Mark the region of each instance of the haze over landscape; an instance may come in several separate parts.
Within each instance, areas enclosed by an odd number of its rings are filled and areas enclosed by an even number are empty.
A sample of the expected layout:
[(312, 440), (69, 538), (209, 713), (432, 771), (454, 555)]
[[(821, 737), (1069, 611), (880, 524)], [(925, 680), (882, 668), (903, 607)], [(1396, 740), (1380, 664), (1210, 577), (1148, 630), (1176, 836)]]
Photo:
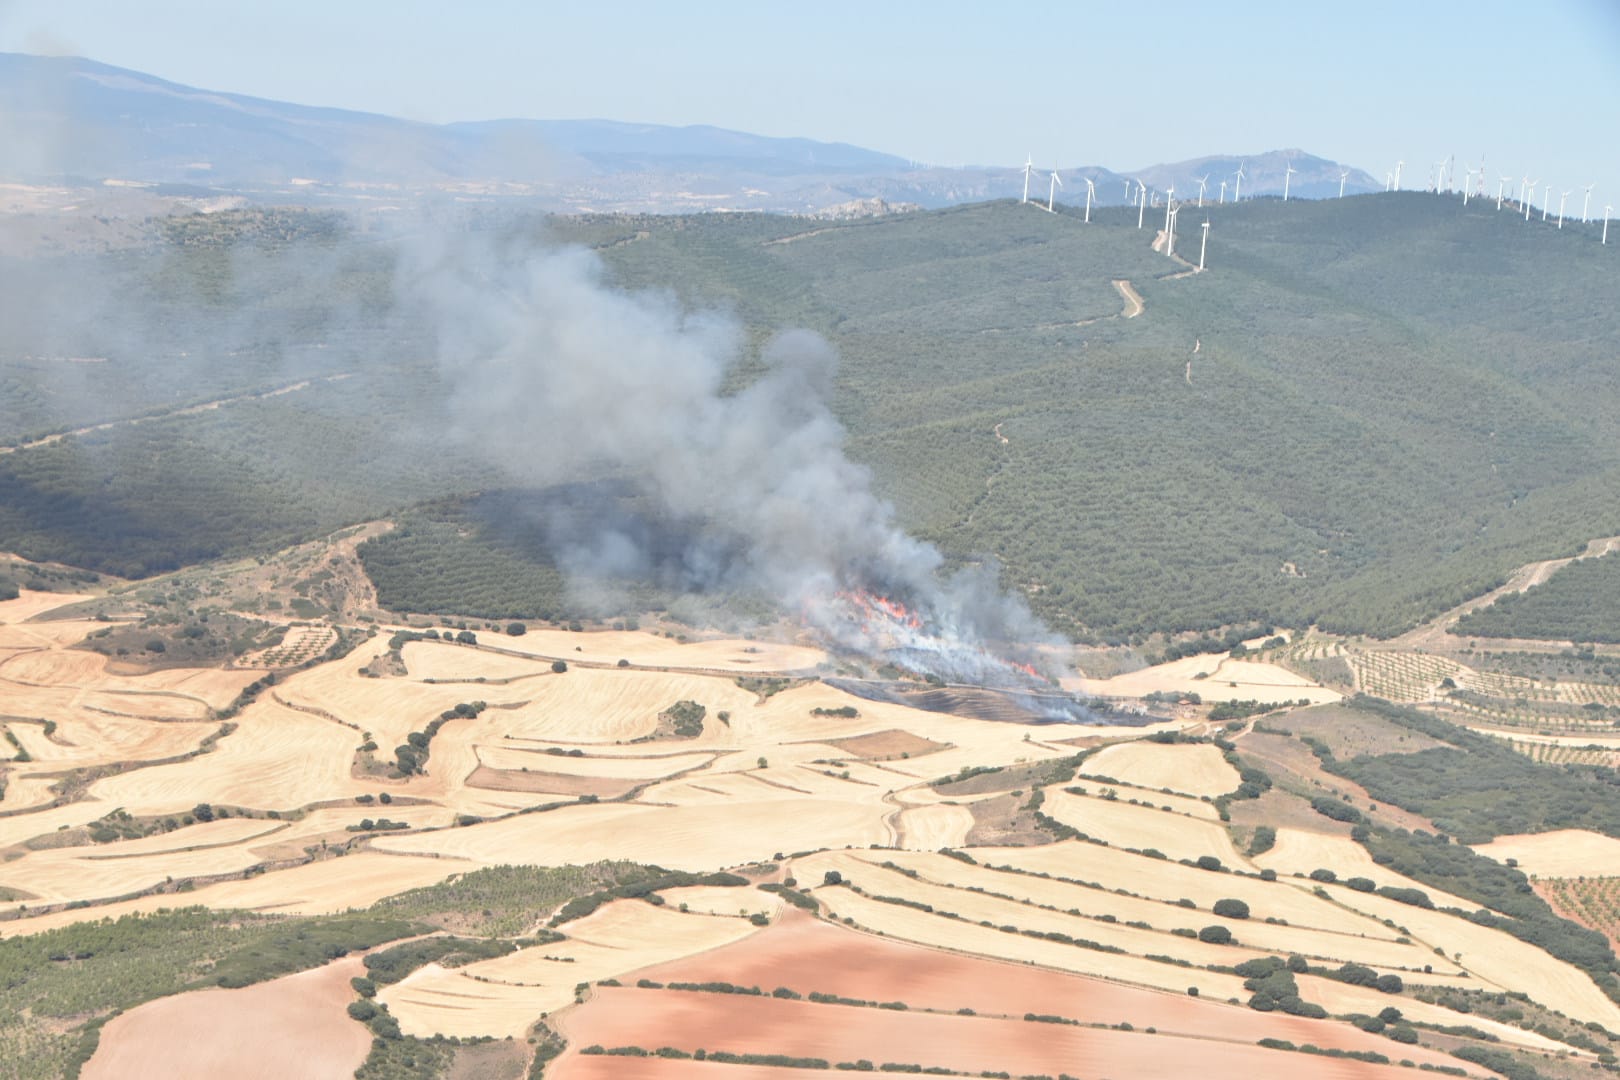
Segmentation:
[[(1620, 234), (1608, 235), (1620, 165), (1606, 132), (1620, 105), (1620, 18), (1602, 2), (1479, 9), (1032, 10), (1012, 20), (968, 5), (705, 10), (343, 5), (241, 10), (177, 1), (152, 6), (4, 4), (0, 29), (0, 1076), (790, 1080), (807, 1070), (1058, 1077), (1583, 1077), (1620, 1068)], [(1555, 106), (1524, 89), (1566, 84)]]

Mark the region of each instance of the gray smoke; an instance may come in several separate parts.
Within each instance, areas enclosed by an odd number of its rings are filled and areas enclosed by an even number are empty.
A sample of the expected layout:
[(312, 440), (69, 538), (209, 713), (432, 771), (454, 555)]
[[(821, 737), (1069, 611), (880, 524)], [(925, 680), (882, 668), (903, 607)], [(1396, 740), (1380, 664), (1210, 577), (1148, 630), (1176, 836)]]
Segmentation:
[[(631, 485), (671, 520), (701, 523), (677, 557), (684, 588), (761, 589), (846, 650), (903, 657), (908, 666), (952, 680), (1005, 683), (1026, 677), (1006, 664), (1058, 643), (1021, 600), (998, 589), (993, 567), (942, 575), (942, 554), (899, 528), (891, 505), (873, 494), (869, 470), (844, 456), (845, 431), (827, 404), (838, 360), (831, 345), (803, 329), (780, 333), (760, 350), (764, 374), (732, 393), (727, 380), (746, 359), (743, 333), (734, 320), (713, 312), (687, 310), (668, 294), (624, 292), (611, 287), (599, 258), (581, 248), (536, 248), (531, 242), (464, 235), (417, 244), (401, 263), (402, 294), (434, 324), (458, 437), (480, 443), (520, 482), (540, 486), (603, 476)], [(600, 588), (611, 577), (645, 572), (659, 561), (632, 531), (604, 525), (588, 536), (573, 536), (558, 558), (582, 592)], [(861, 589), (892, 596), (917, 614), (921, 623), (862, 619), (847, 594)]]

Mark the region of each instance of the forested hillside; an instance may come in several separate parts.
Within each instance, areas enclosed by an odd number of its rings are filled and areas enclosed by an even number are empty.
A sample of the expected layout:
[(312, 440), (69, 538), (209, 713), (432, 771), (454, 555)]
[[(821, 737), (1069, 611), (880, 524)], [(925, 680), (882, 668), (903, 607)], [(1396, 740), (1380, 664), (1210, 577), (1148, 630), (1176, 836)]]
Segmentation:
[[(1061, 632), (1109, 639), (1257, 621), (1390, 635), (1496, 584), (1517, 564), (1571, 553), (1589, 538), (1620, 532), (1620, 400), (1610, 375), (1620, 328), (1619, 250), (1572, 222), (1559, 232), (1480, 202), (1407, 193), (1283, 204), (1274, 200), (1183, 211), (1176, 254), (1196, 260), (1203, 216), (1211, 220), (1207, 274), (1150, 249), (1164, 212), (1093, 211), (1093, 222), (1009, 202), (837, 224), (755, 215), (478, 221), (491, 234), (537, 233), (598, 248), (616, 285), (676, 292), (687, 304), (733, 311), (756, 343), (786, 325), (825, 333), (842, 355), (834, 402), (851, 444), (907, 527), (959, 561), (999, 558), (1004, 576)], [(67, 364), (95, 341), (21, 319), (0, 365), (0, 436), (11, 440), (314, 379), (301, 389), (0, 455), (0, 549), (128, 574), (271, 546), (429, 499), (508, 486), (500, 454), (449, 421), (429, 331), (392, 302), (389, 246), (370, 233), (253, 227), (217, 215), (149, 250), (107, 259), (11, 265), (16, 277), (77, 275), (153, 301), (159, 314), (104, 364)], [(391, 604), (445, 611), (446, 564), (483, 567), (466, 614), (568, 614), (543, 545), (488, 523), (454, 528), (441, 510), (367, 549)], [(746, 364), (731, 376), (740, 387), (758, 370)]]

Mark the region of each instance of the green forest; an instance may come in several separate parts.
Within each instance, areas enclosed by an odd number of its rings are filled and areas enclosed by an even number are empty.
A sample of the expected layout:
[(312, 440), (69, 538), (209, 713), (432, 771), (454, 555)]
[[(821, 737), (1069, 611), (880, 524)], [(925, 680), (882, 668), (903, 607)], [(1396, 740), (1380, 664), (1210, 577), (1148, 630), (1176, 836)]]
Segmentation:
[(1547, 581), (1523, 593), (1509, 593), (1490, 605), (1465, 615), (1451, 628), (1453, 633), (1466, 636), (1566, 640), (1591, 643), (1620, 643), (1620, 558), (1611, 556), (1574, 561), (1556, 572)]
[[(823, 332), (842, 355), (833, 404), (849, 433), (849, 455), (867, 466), (904, 526), (960, 564), (992, 557), (1053, 628), (1078, 639), (1115, 641), (1258, 622), (1389, 636), (1501, 583), (1518, 564), (1575, 553), (1590, 538), (1620, 533), (1620, 406), (1608, 366), (1620, 329), (1620, 277), (1599, 265), (1612, 251), (1472, 205), (1413, 192), (1322, 201), (1210, 207), (1209, 273), (1197, 275), (1148, 247), (1153, 236), (1124, 211), (1046, 214), (1009, 201), (835, 224), (761, 215), (481, 219), (469, 227), (597, 247), (616, 286), (672, 292), (688, 305), (732, 312), (754, 343), (789, 325)], [(254, 554), (361, 519), (398, 515), (402, 528), (366, 551), (385, 601), (397, 608), (488, 617), (579, 615), (545, 546), (518, 542), (498, 528), (458, 528), (442, 499), (520, 486), (495, 454), (449, 422), (429, 331), (392, 305), (387, 245), (320, 220), (309, 228), (176, 229), (168, 244), (84, 266), (64, 257), (51, 273), (95, 272), (161, 306), (159, 346), (73, 367), (87, 393), (58, 394), (63, 365), (41, 359), (80, 344), (15, 339), (0, 360), (0, 442), (245, 391), (263, 391), (307, 374), (346, 378), (0, 456), (0, 549), (134, 577), (221, 555)], [(1146, 310), (1127, 320), (1114, 281), (1130, 281)], [(232, 356), (208, 353), (211, 329), (223, 326)], [(657, 603), (644, 588), (626, 587), (620, 606)], [(746, 362), (731, 377), (741, 387), (759, 370)]]

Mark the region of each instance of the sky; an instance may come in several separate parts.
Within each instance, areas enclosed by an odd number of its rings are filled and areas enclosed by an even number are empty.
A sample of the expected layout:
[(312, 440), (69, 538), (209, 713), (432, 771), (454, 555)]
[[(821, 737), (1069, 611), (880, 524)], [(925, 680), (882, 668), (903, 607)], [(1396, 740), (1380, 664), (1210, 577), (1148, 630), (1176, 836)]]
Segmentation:
[(415, 0), (279, 0), (275, 4), (179, 0), (0, 0), (0, 51), (79, 55), (197, 87), (438, 122), (501, 118), (598, 118), (668, 124), (707, 124), (764, 134), (846, 142), (936, 164), (1017, 165), (1030, 153), (1038, 163), (1131, 170), (1164, 161), (1296, 147), (1382, 176), (1401, 158), (1411, 187), (1441, 158), (1485, 164), (1489, 176), (1530, 174), (1573, 189), (1592, 182), (1620, 196), (1620, 0), (1454, 3), (1377, 0), (1341, 5), (1277, 2), (976, 4), (955, 0), (794, 3), (504, 2), (453, 4)]

